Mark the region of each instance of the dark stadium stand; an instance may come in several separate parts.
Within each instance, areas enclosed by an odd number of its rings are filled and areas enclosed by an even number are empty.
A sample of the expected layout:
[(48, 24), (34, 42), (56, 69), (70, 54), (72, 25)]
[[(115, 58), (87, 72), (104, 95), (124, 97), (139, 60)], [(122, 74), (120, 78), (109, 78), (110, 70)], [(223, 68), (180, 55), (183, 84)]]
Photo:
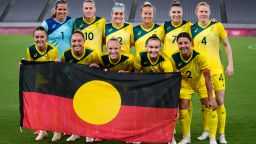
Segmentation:
[[(109, 22), (111, 21), (111, 17), (110, 15), (112, 6), (114, 5), (114, 1), (110, 1), (106, 2), (105, 0), (97, 0), (95, 1), (96, 3), (97, 11), (96, 15), (102, 17), (106, 17), (107, 21)], [(69, 15), (75, 18), (77, 18), (83, 16), (82, 9), (82, 5), (84, 0), (72, 0), (72, 2), (69, 2), (69, 7), (70, 13)], [(120, 2), (125, 3), (126, 7), (126, 15), (125, 20), (128, 21), (129, 16), (132, 4), (130, 0), (129, 1), (125, 0), (118, 0), (118, 2)], [(49, 18), (51, 13), (51, 10), (53, 6), (55, 1), (50, 1), (50, 5), (48, 10), (44, 18), (45, 19)]]
[[(40, 16), (48, 1), (46, 0), (16, 0), (11, 6), (9, 10), (9, 12), (6, 16), (4, 20), (6, 22), (36, 22)], [(0, 0), (2, 1), (4, 0)]]
[(256, 23), (256, 6), (255, 1), (251, 0), (225, 0), (225, 5), (227, 17), (228, 23), (242, 23), (246, 24), (251, 23), (251, 24)]
[[(170, 1), (171, 0), (147, 0), (152, 3), (151, 4), (155, 6), (156, 10), (156, 12), (154, 18), (154, 22), (158, 22), (162, 23), (167, 20), (169, 19), (168, 16), (168, 8)], [(145, 0), (138, 0), (137, 3), (137, 9), (135, 17), (134, 22), (138, 22), (137, 23), (141, 22), (141, 6), (144, 4)]]
[[(188, 3), (188, 0), (181, 0), (181, 4), (183, 5), (184, 12), (183, 16), (184, 14), (184, 19), (187, 20), (191, 21), (192, 22), (196, 22), (197, 20), (197, 18), (195, 14), (195, 9), (197, 4), (203, 0), (197, 0), (189, 1)], [(204, 0), (206, 2), (211, 6), (211, 16), (209, 17), (213, 18), (217, 19), (215, 20), (221, 21), (220, 5), (220, 1), (218, 0)]]
[[(111, 10), (114, 4), (114, 1), (112, 0), (107, 0), (109, 1), (103, 0), (96, 0), (97, 11), (97, 15), (102, 17), (106, 17), (108, 23), (109, 22), (111, 21), (111, 11), (113, 10)], [(126, 8), (126, 12), (125, 21), (128, 21), (129, 16), (131, 8), (132, 2), (132, 0), (116, 0), (116, 2), (120, 2), (125, 4)]]
[[(0, 22), (41, 22), (46, 19), (50, 17), (51, 10), (56, 0), (0, 0)], [(211, 5), (211, 17), (217, 20), (225, 23), (242, 24), (256, 24), (256, 11), (254, 1), (255, 0), (204, 0)], [(120, 2), (125, 3), (126, 7), (126, 15), (125, 19), (126, 21), (138, 23), (141, 22), (140, 13), (140, 7), (146, 0), (116, 0), (116, 2)], [(163, 23), (164, 21), (169, 20), (168, 11), (172, 0), (149, 0), (156, 8), (155, 22), (159, 23)], [(112, 6), (114, 5), (114, 0), (95, 0), (97, 8), (97, 16), (105, 17), (109, 23), (112, 20), (110, 15)], [(184, 19), (194, 22), (198, 20), (195, 15), (195, 10), (196, 4), (203, 0), (180, 0), (180, 1), (184, 8)], [(84, 0), (68, 0), (70, 9), (70, 16), (76, 18), (82, 16), (82, 4)]]
[(0, 0), (0, 19), (6, 9), (10, 1), (8, 0)]
[[(154, 21), (158, 23), (161, 23), (165, 21), (170, 19), (168, 15), (169, 7), (171, 3), (170, 0), (159, 0), (157, 1), (153, 0), (149, 0), (156, 8), (156, 12), (155, 16)], [(195, 15), (195, 10), (197, 3), (201, 1), (201, 0), (188, 1), (186, 0), (180, 0), (180, 2), (183, 6), (184, 10), (184, 20), (195, 22), (197, 19)], [(212, 9), (212, 15), (210, 16), (220, 21), (221, 21), (220, 6), (220, 2), (215, 0), (204, 0), (207, 2), (211, 5)], [(140, 9), (141, 5), (146, 1), (144, 0), (138, 0), (138, 5), (134, 22), (141, 22), (140, 13)]]

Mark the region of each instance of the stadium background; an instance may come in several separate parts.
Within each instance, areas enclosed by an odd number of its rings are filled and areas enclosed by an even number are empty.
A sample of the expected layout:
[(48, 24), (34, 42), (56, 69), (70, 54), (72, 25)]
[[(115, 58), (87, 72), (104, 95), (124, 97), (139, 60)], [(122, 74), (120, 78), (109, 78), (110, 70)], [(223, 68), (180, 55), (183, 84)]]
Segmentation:
[[(233, 51), (235, 74), (230, 80), (227, 80), (227, 88), (225, 97), (227, 110), (227, 121), (226, 134), (229, 143), (246, 144), (254, 143), (256, 135), (256, 91), (255, 78), (256, 70), (256, 12), (254, 0), (206, 0), (211, 6), (212, 17), (223, 23), (228, 32)], [(0, 0), (0, 62), (1, 60), (0, 84), (0, 144), (43, 143), (50, 143), (51, 134), (48, 138), (40, 142), (34, 141), (33, 131), (24, 129), (21, 134), (19, 124), (19, 105), (18, 94), (19, 90), (18, 86), (19, 82), (19, 68), (18, 64), (20, 59), (26, 57), (26, 47), (33, 42), (31, 32), (35, 26), (41, 25), (42, 21), (50, 16), (50, 12), (55, 0)], [(145, 0), (119, 0), (116, 2), (122, 2), (126, 4), (126, 22), (132, 22), (134, 26), (140, 22), (140, 6)], [(198, 97), (194, 96), (194, 113), (192, 123), (192, 142), (200, 144), (208, 143), (209, 141), (199, 142), (194, 139), (202, 132), (202, 125), (200, 115), (200, 107), (198, 101)], [(156, 8), (155, 22), (160, 24), (169, 19), (168, 16), (168, 6), (172, 0), (150, 0)], [(97, 15), (106, 17), (108, 23), (111, 19), (110, 16), (111, 8), (113, 4), (113, 0), (95, 0), (97, 8)], [(195, 7), (199, 0), (179, 0), (184, 8), (184, 19), (195, 22), (196, 18), (194, 12)], [(81, 8), (83, 0), (69, 0), (70, 16), (76, 18), (82, 16)], [(176, 136), (177, 141), (181, 139), (181, 131), (178, 123)], [(66, 138), (62, 138), (61, 141), (55, 143), (65, 143)], [(122, 142), (106, 141), (102, 143), (120, 143)], [(223, 55), (223, 64), (226, 65), (226, 59)], [(77, 143), (84, 143), (84, 139), (80, 139)]]

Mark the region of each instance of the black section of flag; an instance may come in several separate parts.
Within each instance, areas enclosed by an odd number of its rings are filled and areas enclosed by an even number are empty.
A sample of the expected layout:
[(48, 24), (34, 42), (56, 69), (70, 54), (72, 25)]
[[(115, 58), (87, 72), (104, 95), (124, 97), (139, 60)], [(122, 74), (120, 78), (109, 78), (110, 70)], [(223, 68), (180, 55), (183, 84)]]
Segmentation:
[(22, 61), (21, 69), (20, 84), (21, 91), (36, 92), (68, 98), (73, 99), (75, 93), (78, 89), (80, 87), (87, 82), (94, 80), (99, 80), (107, 82), (111, 84), (116, 87), (119, 92), (121, 96), (122, 101), (122, 105), (137, 106), (149, 107), (164, 108), (178, 108), (178, 101), (179, 93), (180, 89), (181, 77), (180, 73), (155, 73), (145, 74), (125, 73), (121, 73), (106, 72), (102, 70), (91, 68), (85, 65), (76, 64), (70, 63), (57, 63), (53, 62), (47, 63), (36, 63), (32, 62)]

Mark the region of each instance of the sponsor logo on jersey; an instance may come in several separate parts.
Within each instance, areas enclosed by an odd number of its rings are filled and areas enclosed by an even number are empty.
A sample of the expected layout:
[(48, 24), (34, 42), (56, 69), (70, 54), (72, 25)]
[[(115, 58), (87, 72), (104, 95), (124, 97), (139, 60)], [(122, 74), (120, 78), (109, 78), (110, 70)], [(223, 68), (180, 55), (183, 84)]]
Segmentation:
[(55, 24), (51, 27), (54, 28), (56, 27), (56, 24)]

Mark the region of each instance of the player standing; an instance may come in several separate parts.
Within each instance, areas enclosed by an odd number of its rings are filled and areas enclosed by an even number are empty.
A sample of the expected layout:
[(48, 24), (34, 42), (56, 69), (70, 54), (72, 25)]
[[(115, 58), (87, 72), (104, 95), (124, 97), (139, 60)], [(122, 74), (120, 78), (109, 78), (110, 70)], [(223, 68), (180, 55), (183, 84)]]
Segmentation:
[(179, 2), (175, 1), (171, 4), (169, 11), (169, 15), (171, 19), (170, 21), (166, 21), (164, 24), (165, 36), (164, 42), (163, 51), (167, 56), (170, 56), (179, 50), (177, 42), (177, 35), (182, 32), (189, 32), (192, 24), (193, 23), (185, 21), (181, 18), (183, 18), (183, 10), (182, 6)]
[(101, 17), (95, 16), (96, 10), (96, 5), (94, 0), (85, 0), (83, 3), (83, 12), (84, 16), (75, 20), (75, 28), (80, 30), (84, 33), (85, 39), (84, 47), (86, 48), (90, 48), (98, 52), (99, 55), (101, 55), (102, 51), (102, 42), (104, 27), (106, 23), (106, 19)]
[(58, 56), (59, 60), (61, 58), (61, 54), (67, 49), (70, 48), (70, 38), (74, 28), (74, 19), (68, 16), (68, 4), (66, 0), (57, 0), (52, 10), (52, 13), (51, 18), (50, 18), (46, 20), (42, 23), (42, 26), (46, 29), (48, 37), (47, 41), (48, 41), (54, 45), (58, 48)]
[[(226, 70), (226, 74), (229, 79), (232, 76), (234, 71), (233, 67), (233, 63), (232, 52), (230, 44), (228, 40), (228, 37), (223, 26), (220, 22), (214, 22), (209, 19), (210, 15), (210, 7), (208, 3), (204, 2), (200, 2), (197, 6), (195, 12), (198, 18), (198, 23), (195, 23), (191, 28), (191, 33), (195, 47), (194, 48), (198, 51), (205, 54), (210, 61), (211, 75), (213, 82), (214, 89), (218, 106), (217, 110), (218, 116), (218, 125), (219, 141), (224, 144), (227, 143), (225, 136), (226, 112), (224, 104), (225, 80), (223, 67), (221, 61), (220, 54), (220, 50), (221, 42), (223, 42), (225, 48), (226, 54), (228, 60), (228, 64)], [(204, 127), (204, 131), (200, 137), (198, 137), (198, 140), (202, 140), (206, 139), (209, 135), (209, 126), (205, 118), (205, 107), (202, 106)]]
[(151, 3), (147, 1), (141, 7), (141, 14), (142, 22), (141, 24), (134, 27), (134, 41), (136, 50), (136, 54), (137, 53), (146, 49), (146, 44), (145, 44), (147, 39), (154, 34), (156, 34), (158, 38), (162, 41), (163, 41), (164, 35), (164, 29), (162, 25), (155, 24), (153, 21), (154, 16), (155, 12), (155, 8)]
[(112, 11), (111, 15), (112, 19), (112, 22), (107, 24), (106, 25), (104, 32), (104, 37), (107, 44), (109, 40), (114, 37), (119, 39), (121, 46), (121, 50), (125, 51), (129, 53), (130, 53), (130, 48), (132, 43), (133, 45), (133, 28), (132, 24), (126, 23), (124, 22), (125, 14), (125, 5), (122, 3), (116, 3), (116, 1), (113, 7), (112, 6)]

